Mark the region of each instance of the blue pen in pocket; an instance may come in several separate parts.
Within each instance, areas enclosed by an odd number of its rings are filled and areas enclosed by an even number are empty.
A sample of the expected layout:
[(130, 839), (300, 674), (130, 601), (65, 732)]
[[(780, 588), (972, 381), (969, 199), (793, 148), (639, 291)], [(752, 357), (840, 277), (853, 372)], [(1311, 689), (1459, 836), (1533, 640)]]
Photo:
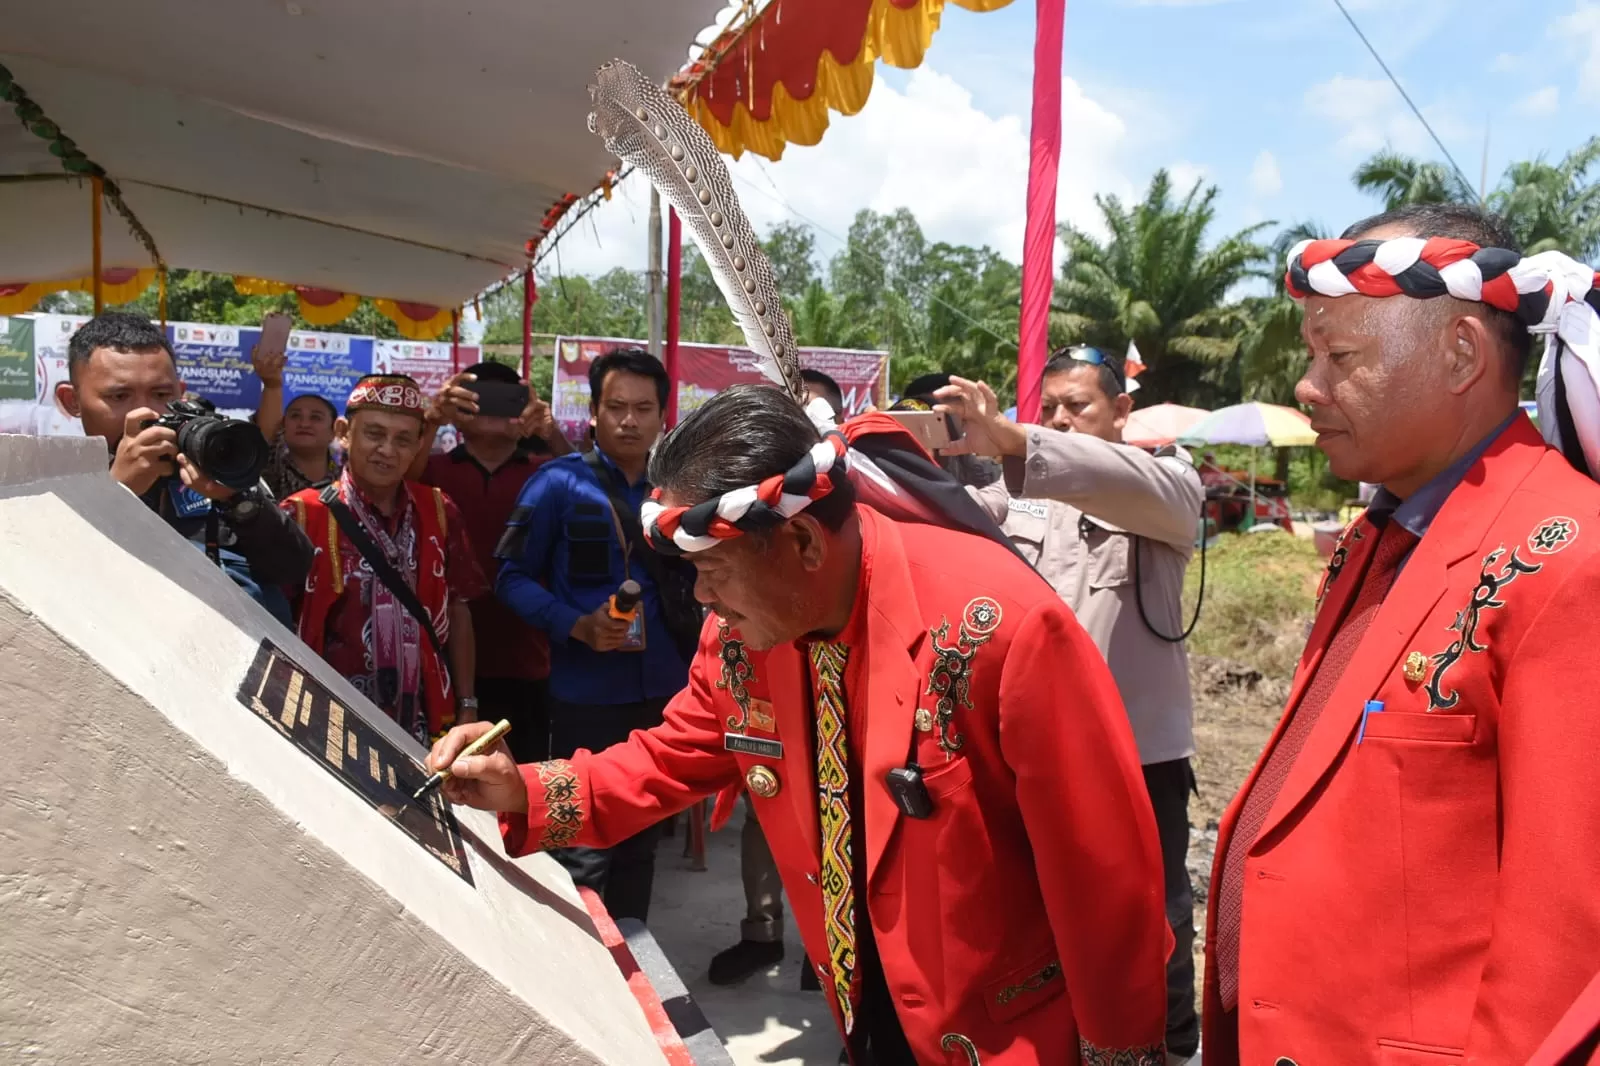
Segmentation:
[(1358, 748), (1363, 740), (1369, 714), (1383, 712), (1385, 706), (1384, 702), (1379, 700), (1370, 700), (1365, 703), (1356, 740)]

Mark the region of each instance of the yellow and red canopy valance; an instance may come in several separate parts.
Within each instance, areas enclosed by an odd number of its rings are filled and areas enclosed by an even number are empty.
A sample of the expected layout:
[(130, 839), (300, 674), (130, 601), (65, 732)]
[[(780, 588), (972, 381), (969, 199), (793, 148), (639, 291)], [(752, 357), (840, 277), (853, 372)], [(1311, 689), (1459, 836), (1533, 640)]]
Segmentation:
[(685, 106), (708, 132), (719, 149), (737, 158), (746, 150), (777, 161), (788, 143), (816, 145), (829, 125), (829, 110), (850, 116), (864, 107), (871, 90), (876, 59), (903, 70), (919, 67), (948, 2), (984, 13), (1004, 7), (1012, 0), (774, 0), (742, 28), (712, 46), (707, 57), (680, 78)]
[[(355, 311), (361, 298), (358, 294), (340, 292), (308, 286), (299, 286), (257, 278), (234, 275), (235, 290), (244, 295), (266, 296), (295, 295), (300, 316), (311, 326), (327, 326), (342, 321)], [(433, 305), (376, 298), (373, 303), (379, 311), (393, 322), (404, 338), (420, 341), (435, 340), (451, 326), (451, 310)]]
[[(55, 292), (72, 291), (93, 292), (93, 277), (80, 278), (12, 283), (0, 283), (0, 315), (13, 315), (26, 313), (33, 310), (45, 296)], [(157, 268), (106, 268), (101, 271), (101, 290), (104, 302), (109, 305), (128, 303), (136, 299), (147, 290), (157, 277)]]

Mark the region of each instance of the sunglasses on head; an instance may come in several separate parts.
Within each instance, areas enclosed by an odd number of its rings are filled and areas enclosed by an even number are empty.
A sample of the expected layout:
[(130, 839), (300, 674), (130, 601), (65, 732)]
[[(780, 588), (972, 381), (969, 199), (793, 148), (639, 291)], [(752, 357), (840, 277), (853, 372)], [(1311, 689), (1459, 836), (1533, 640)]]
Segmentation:
[(1059, 350), (1055, 355), (1065, 355), (1073, 360), (1099, 366), (1110, 365), (1105, 355), (1099, 349), (1089, 346), (1076, 346)]

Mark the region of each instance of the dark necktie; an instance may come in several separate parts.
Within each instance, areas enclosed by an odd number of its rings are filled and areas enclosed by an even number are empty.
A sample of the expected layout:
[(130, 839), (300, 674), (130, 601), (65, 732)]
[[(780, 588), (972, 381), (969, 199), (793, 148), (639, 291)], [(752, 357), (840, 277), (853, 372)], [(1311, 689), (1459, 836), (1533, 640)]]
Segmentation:
[(1393, 583), (1401, 561), (1417, 541), (1416, 536), (1393, 520), (1386, 523), (1362, 580), (1362, 584), (1338, 628), (1278, 744), (1274, 748), (1246, 798), (1222, 860), (1221, 881), (1217, 900), (1216, 941), (1219, 990), (1224, 1009), (1231, 1010), (1237, 1005), (1239, 986), (1238, 963), (1242, 917), (1242, 897), (1245, 859), (1317, 721)]

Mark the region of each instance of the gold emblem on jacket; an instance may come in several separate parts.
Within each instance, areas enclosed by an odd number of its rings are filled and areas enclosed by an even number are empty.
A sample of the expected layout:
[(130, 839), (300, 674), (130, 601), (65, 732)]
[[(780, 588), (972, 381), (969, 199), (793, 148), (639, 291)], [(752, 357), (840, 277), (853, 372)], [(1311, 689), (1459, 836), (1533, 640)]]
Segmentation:
[(751, 793), (761, 798), (766, 799), (774, 796), (780, 791), (780, 783), (778, 777), (766, 766), (757, 765), (750, 768), (746, 775), (746, 784)]
[(1403, 675), (1408, 682), (1419, 683), (1426, 678), (1428, 659), (1422, 652), (1412, 651), (1406, 657), (1403, 668)]

